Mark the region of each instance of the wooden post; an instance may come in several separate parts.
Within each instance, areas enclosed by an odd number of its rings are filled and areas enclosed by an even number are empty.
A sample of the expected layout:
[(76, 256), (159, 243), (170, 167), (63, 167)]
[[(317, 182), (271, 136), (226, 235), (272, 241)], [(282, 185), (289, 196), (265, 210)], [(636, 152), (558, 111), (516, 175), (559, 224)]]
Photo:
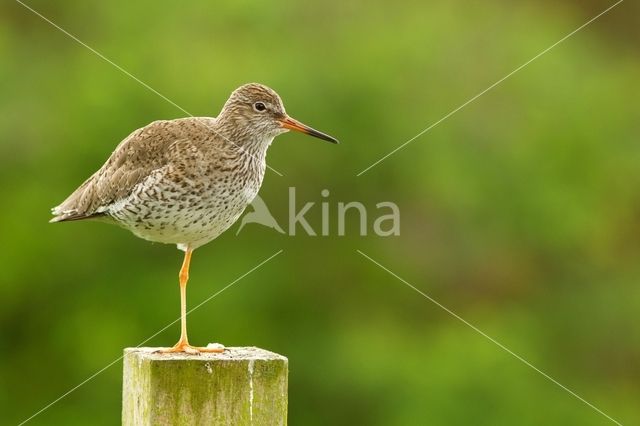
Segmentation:
[(222, 354), (206, 353), (198, 355), (153, 353), (157, 348), (126, 348), (124, 358), (122, 425), (126, 426), (161, 425), (287, 425), (287, 387), (288, 361), (286, 357), (256, 347), (229, 347)]

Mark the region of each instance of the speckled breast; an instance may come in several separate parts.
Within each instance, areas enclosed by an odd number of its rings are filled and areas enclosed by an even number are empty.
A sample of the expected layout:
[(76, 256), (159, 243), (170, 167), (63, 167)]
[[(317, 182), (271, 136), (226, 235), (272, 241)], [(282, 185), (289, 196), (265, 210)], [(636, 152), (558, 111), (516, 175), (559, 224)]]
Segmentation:
[(112, 206), (109, 213), (119, 224), (140, 237), (152, 241), (173, 244), (194, 249), (216, 238), (236, 221), (258, 192), (264, 175), (264, 165), (255, 165), (256, 160), (248, 160), (237, 167), (227, 167), (226, 170), (214, 169), (207, 173), (173, 173), (169, 170), (159, 170), (153, 173), (137, 186), (130, 196)]

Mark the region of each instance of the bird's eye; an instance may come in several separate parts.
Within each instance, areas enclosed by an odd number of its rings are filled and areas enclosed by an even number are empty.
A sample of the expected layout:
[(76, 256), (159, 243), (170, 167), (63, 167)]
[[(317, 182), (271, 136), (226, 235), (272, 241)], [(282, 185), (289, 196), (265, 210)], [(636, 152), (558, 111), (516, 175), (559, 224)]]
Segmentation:
[(254, 109), (257, 111), (261, 112), (266, 110), (266, 105), (262, 102), (256, 102), (254, 105)]

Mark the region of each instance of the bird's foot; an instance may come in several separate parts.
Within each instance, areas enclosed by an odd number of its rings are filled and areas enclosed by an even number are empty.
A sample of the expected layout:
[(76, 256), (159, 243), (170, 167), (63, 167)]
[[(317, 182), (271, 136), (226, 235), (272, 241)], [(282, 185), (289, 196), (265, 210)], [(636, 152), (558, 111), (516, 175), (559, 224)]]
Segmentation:
[(201, 353), (223, 353), (225, 349), (224, 345), (218, 344), (210, 344), (205, 347), (198, 347), (192, 346), (186, 342), (179, 342), (171, 348), (160, 348), (155, 352), (162, 353), (184, 353), (194, 355), (198, 355)]

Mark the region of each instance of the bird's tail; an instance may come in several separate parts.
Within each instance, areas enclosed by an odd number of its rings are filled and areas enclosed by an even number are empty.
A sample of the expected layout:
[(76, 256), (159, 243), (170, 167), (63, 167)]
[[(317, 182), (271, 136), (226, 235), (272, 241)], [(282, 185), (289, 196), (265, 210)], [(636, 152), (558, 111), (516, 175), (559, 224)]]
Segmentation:
[(59, 205), (51, 209), (51, 213), (55, 216), (49, 220), (49, 223), (55, 223), (60, 222), (81, 220), (101, 217), (105, 215), (104, 213), (90, 213), (92, 214), (80, 213), (75, 210), (61, 210)]

